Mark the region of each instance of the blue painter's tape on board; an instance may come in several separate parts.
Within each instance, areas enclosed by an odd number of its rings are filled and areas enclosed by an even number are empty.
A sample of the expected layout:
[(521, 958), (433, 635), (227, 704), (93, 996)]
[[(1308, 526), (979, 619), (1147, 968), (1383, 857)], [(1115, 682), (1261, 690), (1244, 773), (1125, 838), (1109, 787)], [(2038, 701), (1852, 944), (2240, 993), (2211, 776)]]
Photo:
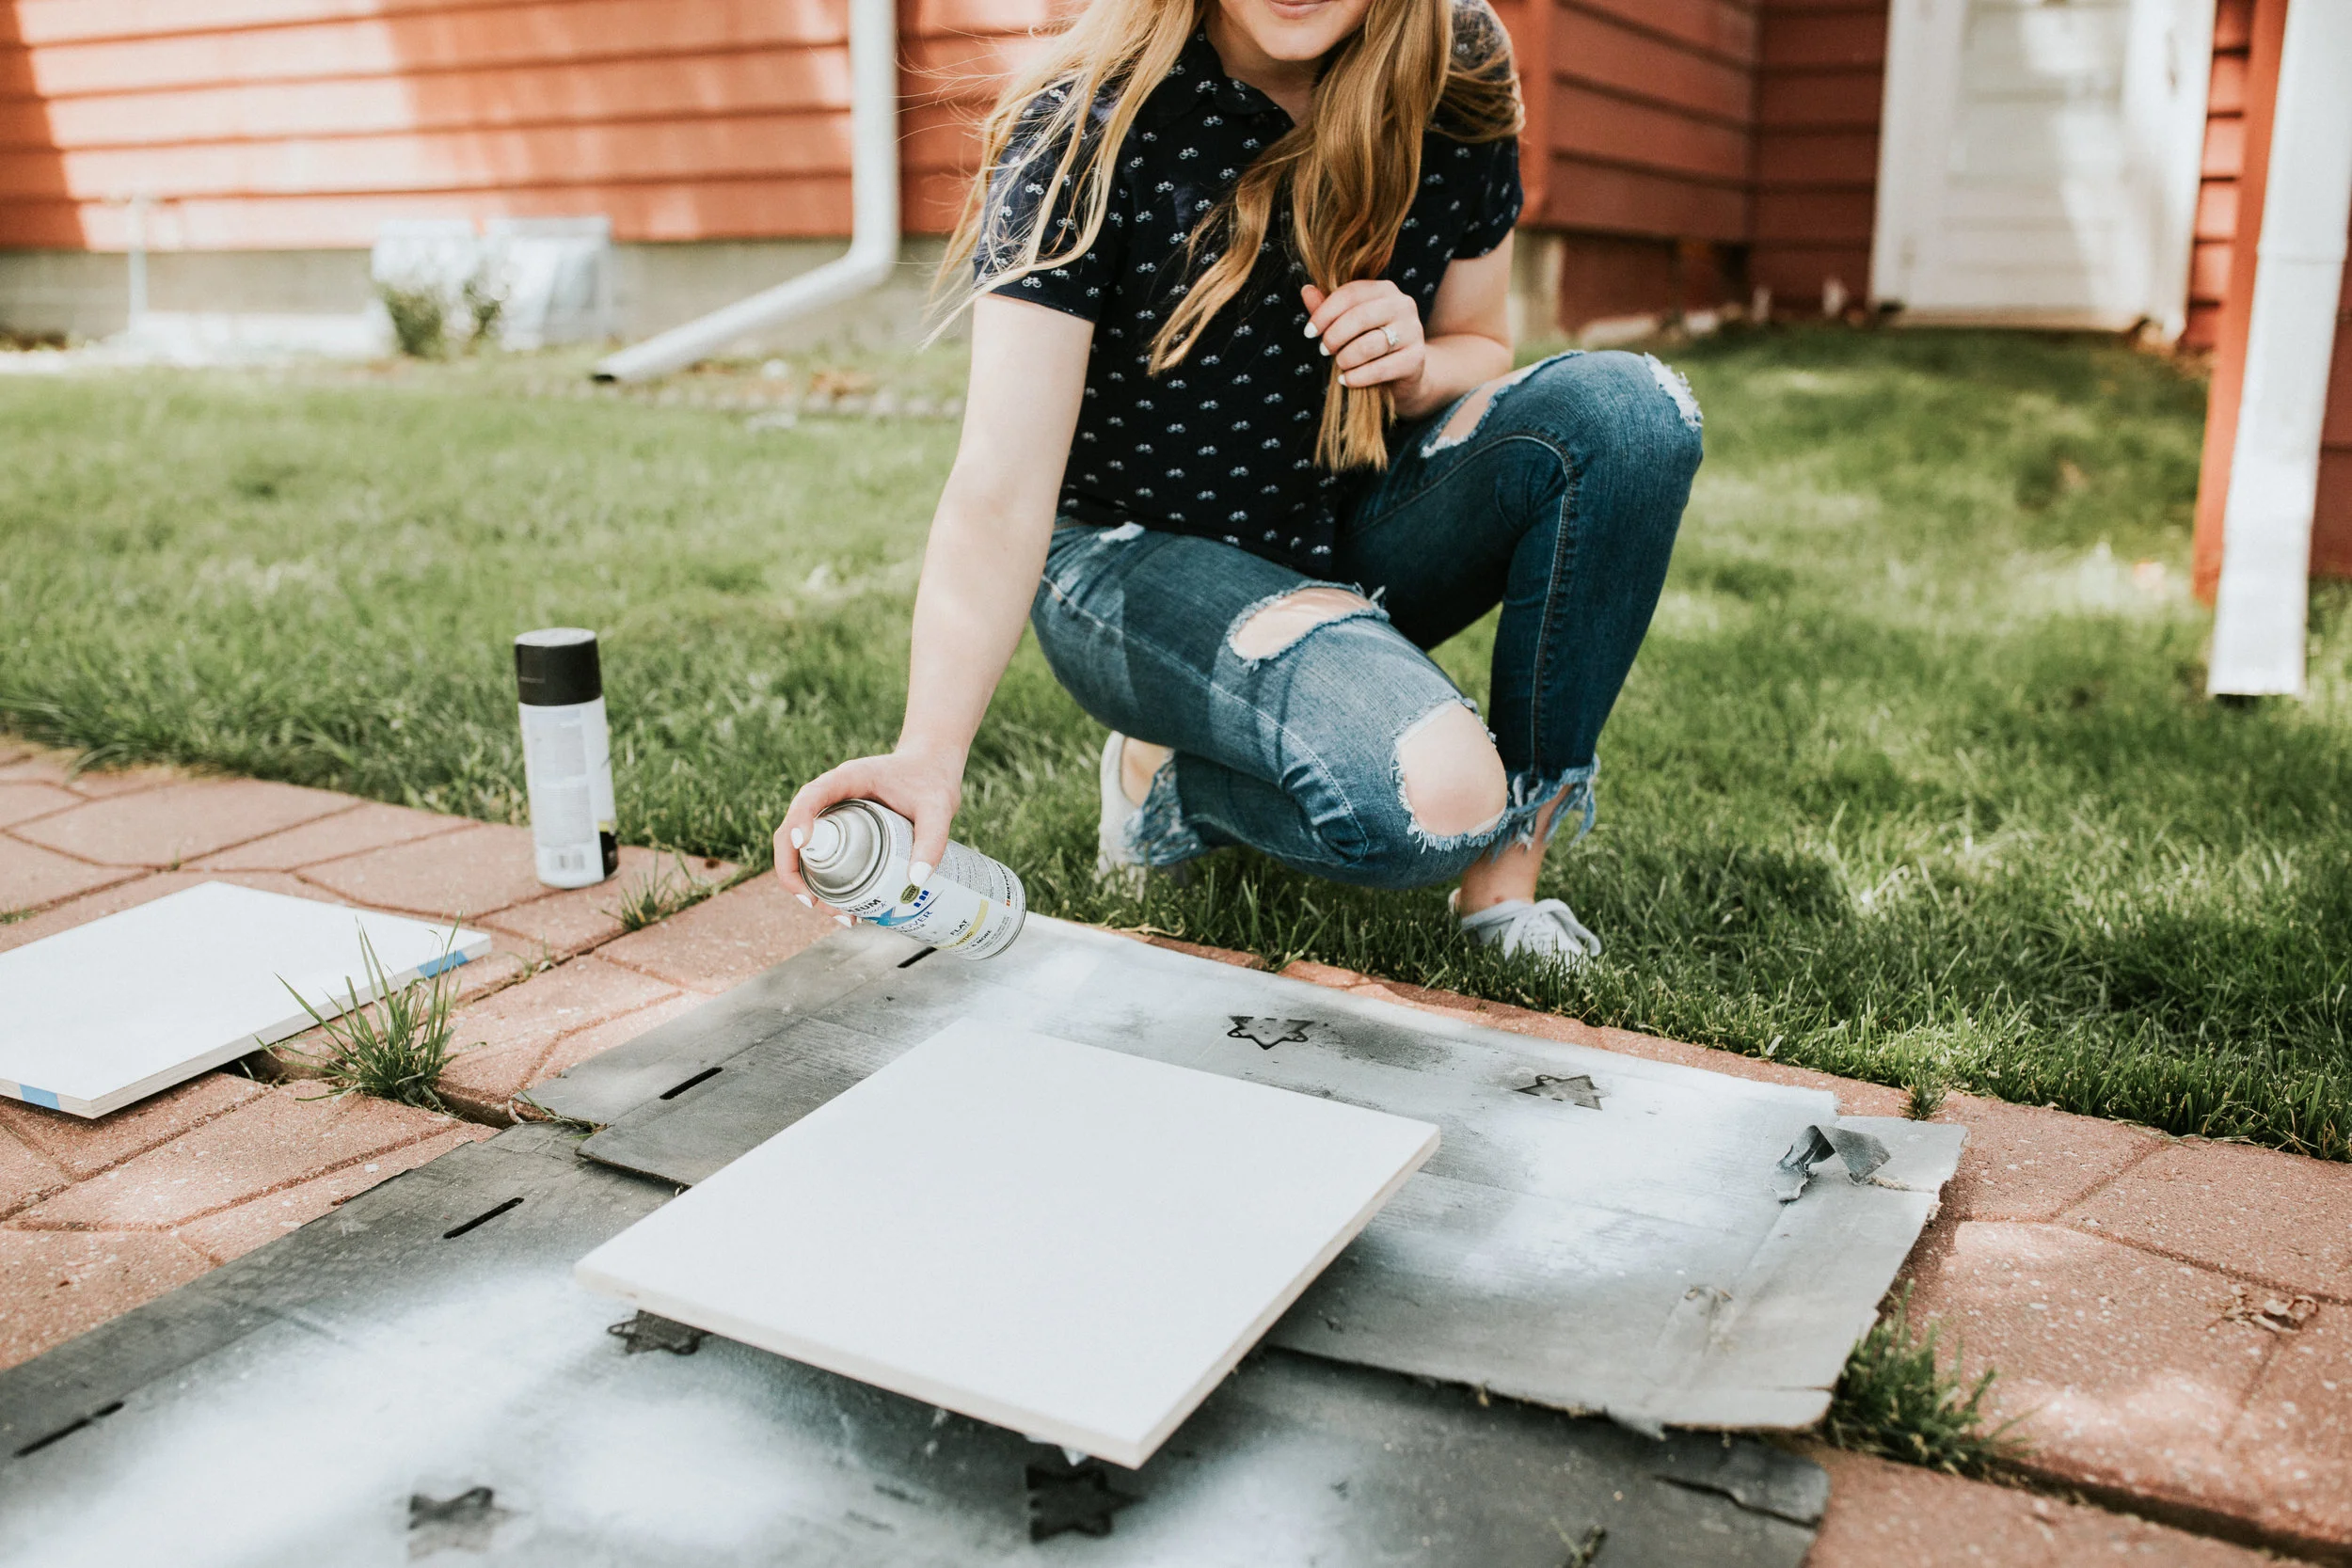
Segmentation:
[(431, 978), (447, 971), (462, 965), (469, 961), (467, 956), (461, 952), (452, 952), (439, 958), (428, 960), (419, 966), (418, 972), (420, 978)]
[(53, 1109), (61, 1108), (57, 1093), (23, 1085), (19, 1091), (21, 1098), (26, 1102)]

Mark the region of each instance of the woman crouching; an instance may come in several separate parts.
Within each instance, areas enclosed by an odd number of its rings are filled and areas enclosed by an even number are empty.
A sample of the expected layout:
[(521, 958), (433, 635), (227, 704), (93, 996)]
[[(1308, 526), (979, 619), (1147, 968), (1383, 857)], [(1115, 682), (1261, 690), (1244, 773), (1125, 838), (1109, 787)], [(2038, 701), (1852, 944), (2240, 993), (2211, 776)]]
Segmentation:
[[(907, 717), (895, 751), (836, 766), (800, 790), (777, 836), (778, 873), (805, 899), (795, 854), (816, 815), (843, 799), (874, 798), (914, 819), (918, 882), (946, 841), (969, 747), (1027, 617), (1058, 680), (1110, 733), (1101, 760), (1100, 869), (1126, 879), (1237, 843), (1311, 874), (1379, 889), (1459, 879), (1453, 908), (1471, 939), (1571, 964), (1601, 947), (1562, 900), (1534, 898), (1542, 856), (1556, 831), (1591, 824), (1597, 740), (1649, 625), (1701, 449), (1699, 411), (1679, 377), (1646, 356), (1573, 353), (1514, 372), (1508, 304), (1520, 117), (1505, 34), (1483, 0), (1094, 0), (986, 120), (982, 170), (947, 258), (973, 308), (971, 382), (959, 453), (937, 509), (916, 598)], [(1487, 723), (1426, 654), (1500, 604)]]

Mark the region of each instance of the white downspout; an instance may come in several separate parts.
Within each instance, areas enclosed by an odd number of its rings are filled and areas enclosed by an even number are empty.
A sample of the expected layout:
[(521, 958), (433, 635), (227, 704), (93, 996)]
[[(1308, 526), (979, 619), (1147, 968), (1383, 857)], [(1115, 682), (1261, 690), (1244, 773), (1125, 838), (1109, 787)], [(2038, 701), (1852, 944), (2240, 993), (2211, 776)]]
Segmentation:
[(2305, 687), (2309, 564), (2321, 442), (2352, 201), (2352, 8), (2343, 0), (2290, 4), (2286, 19), (2241, 402), (2225, 506), (2224, 545), (2208, 690), (2211, 695), (2301, 695)]
[(899, 248), (899, 186), (896, 0), (848, 0), (851, 85), (853, 226), (849, 251), (834, 261), (613, 354), (597, 364), (592, 373), (599, 381), (636, 381), (668, 373), (706, 358), (737, 340), (796, 316), (851, 298), (884, 281), (896, 268)]

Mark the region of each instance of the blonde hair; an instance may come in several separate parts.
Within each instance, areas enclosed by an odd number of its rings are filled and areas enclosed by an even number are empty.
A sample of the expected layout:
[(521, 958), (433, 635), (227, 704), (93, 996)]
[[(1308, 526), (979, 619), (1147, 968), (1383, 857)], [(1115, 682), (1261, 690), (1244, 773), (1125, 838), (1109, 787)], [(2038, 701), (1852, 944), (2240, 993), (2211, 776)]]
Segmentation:
[[(1213, 318), (1243, 290), (1273, 223), (1277, 202), (1287, 198), (1295, 251), (1312, 283), (1326, 292), (1383, 271), (1419, 186), (1422, 134), (1433, 127), (1458, 142), (1493, 141), (1518, 133), (1521, 115), (1506, 35), (1479, 0), (1466, 7), (1476, 19), (1457, 45), (1454, 0), (1372, 0), (1361, 25), (1325, 56), (1307, 116), (1255, 160), (1224, 200), (1189, 232), (1186, 267), (1209, 260), (1153, 338), (1148, 368), (1155, 374), (1184, 361)], [(1167, 77), (1213, 0), (1090, 0), (1074, 23), (1010, 80), (980, 128), (980, 164), (941, 267), (941, 288), (955, 287), (959, 307), (1011, 280), (1071, 262), (1093, 245), (1104, 221), (1120, 152), (1146, 99)], [(1385, 467), (1392, 400), (1387, 388), (1346, 388), (1331, 368), (1315, 455), (1326, 467)], [(1058, 150), (1046, 193), (1075, 192), (1039, 201), (1018, 232), (993, 233), (988, 205), (991, 177), (1037, 176), (1020, 164), (1028, 148)], [(986, 278), (957, 283), (986, 235), (993, 248)]]

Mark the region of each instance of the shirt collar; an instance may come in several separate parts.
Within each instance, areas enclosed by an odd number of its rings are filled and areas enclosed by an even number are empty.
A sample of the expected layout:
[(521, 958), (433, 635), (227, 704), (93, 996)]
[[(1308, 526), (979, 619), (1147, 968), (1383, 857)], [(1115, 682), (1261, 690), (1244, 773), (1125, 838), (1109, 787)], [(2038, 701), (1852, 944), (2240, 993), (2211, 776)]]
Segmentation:
[(1288, 120), (1288, 116), (1261, 90), (1228, 74), (1203, 26), (1190, 37), (1166, 80), (1147, 103), (1147, 117), (1155, 124), (1165, 124), (1203, 110), (1211, 104), (1225, 114), (1247, 116), (1271, 113)]

